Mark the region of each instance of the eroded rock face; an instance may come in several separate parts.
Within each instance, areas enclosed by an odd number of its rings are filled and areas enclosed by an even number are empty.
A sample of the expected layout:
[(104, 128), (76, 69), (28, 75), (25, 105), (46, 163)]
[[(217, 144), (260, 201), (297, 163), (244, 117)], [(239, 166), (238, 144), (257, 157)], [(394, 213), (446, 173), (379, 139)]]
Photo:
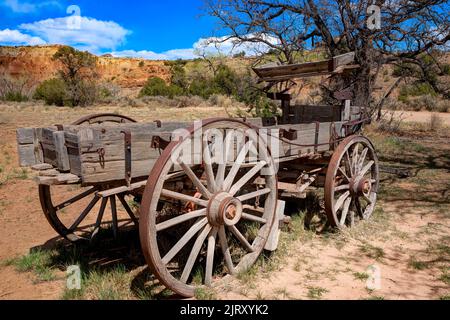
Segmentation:
[[(61, 46), (53, 45), (51, 46), (6, 47), (0, 46), (0, 75), (4, 75), (18, 79), (27, 79), (31, 84), (36, 85), (43, 81), (56, 76), (58, 71), (61, 67), (57, 61), (52, 60), (53, 56)], [(110, 55), (98, 57), (97, 70), (101, 81), (114, 83), (120, 87), (130, 89), (142, 87), (149, 77), (159, 77), (167, 81), (170, 79), (170, 69), (164, 65), (164, 61), (152, 61), (140, 59), (124, 58), (115, 58)]]

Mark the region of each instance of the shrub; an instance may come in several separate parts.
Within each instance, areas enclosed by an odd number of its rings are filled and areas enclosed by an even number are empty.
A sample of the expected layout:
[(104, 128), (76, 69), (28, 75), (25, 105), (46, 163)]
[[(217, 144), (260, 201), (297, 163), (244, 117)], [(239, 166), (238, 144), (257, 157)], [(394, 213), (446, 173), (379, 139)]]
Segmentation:
[(144, 61), (140, 61), (139, 63), (139, 67), (142, 68), (146, 65), (145, 64)]
[(434, 96), (430, 95), (426, 95), (418, 97), (414, 97), (411, 99), (407, 100), (406, 104), (410, 110), (416, 111), (420, 111), (424, 109), (428, 111), (436, 111), (437, 107), (437, 100)]
[(113, 101), (119, 97), (120, 89), (121, 88), (112, 83), (108, 82), (104, 83), (101, 83), (101, 84), (97, 86), (97, 95), (96, 100), (100, 101), (101, 102), (108, 103)]
[(27, 96), (22, 93), (18, 91), (8, 91), (10, 92), (6, 92), (2, 98), (2, 99), (6, 101), (17, 102), (24, 102), (29, 100), (28, 96)]
[(216, 93), (220, 93), (230, 95), (237, 95), (237, 90), (238, 78), (236, 74), (233, 70), (227, 66), (221, 63), (218, 68), (214, 77), (213, 81), (213, 85), (216, 89)]
[(198, 77), (193, 79), (189, 87), (189, 94), (199, 96), (205, 99), (207, 99), (213, 95), (215, 94), (219, 94), (218, 89), (213, 86), (212, 81), (200, 76)]
[(450, 101), (449, 99), (445, 99), (445, 100), (440, 101), (437, 106), (437, 111), (445, 113), (446, 112), (450, 112)]
[(139, 96), (139, 97), (148, 96), (160, 96), (172, 98), (183, 94), (183, 89), (175, 85), (167, 85), (163, 79), (156, 77), (151, 77), (147, 82), (141, 90)]
[(412, 96), (414, 97), (427, 95), (436, 96), (436, 93), (432, 86), (428, 83), (424, 82), (416, 82), (415, 84), (402, 86), (400, 90), (399, 99), (400, 101), (405, 102), (408, 100), (408, 97)]
[(26, 78), (20, 79), (13, 79), (8, 77), (4, 74), (0, 74), (0, 100), (15, 102), (23, 102), (29, 100), (29, 88), (31, 87), (30, 80)]
[(441, 117), (440, 117), (436, 114), (432, 114), (430, 119), (429, 126), (430, 130), (435, 132), (442, 128), (443, 124), (443, 121)]
[(83, 52), (68, 46), (62, 47), (54, 54), (53, 59), (58, 61), (62, 67), (59, 71), (59, 76), (64, 82), (66, 89), (65, 105), (72, 106), (86, 106), (93, 103), (96, 98), (96, 90), (95, 79), (97, 78), (96, 67), (97, 58), (88, 52)]
[(47, 105), (64, 106), (67, 94), (66, 89), (67, 91), (65, 84), (63, 80), (56, 78), (52, 78), (54, 79), (47, 80), (41, 83), (37, 88), (34, 94), (33, 98), (39, 100), (44, 100)]
[(420, 97), (419, 96), (418, 102), (428, 111), (435, 111), (437, 108), (437, 101), (435, 97), (431, 95), (425, 95)]
[(450, 64), (446, 64), (442, 66), (442, 73), (445, 75), (450, 75)]

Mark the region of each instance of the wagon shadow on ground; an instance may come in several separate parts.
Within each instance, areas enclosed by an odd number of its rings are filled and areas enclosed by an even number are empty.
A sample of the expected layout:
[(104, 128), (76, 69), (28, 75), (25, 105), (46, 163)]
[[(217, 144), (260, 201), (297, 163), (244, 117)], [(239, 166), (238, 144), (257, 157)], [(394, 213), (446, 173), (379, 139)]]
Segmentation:
[(441, 218), (449, 218), (446, 208), (450, 203), (450, 151), (448, 148), (448, 137), (445, 139), (440, 139), (430, 140), (432, 136), (416, 139), (412, 136), (407, 138), (391, 137), (382, 140), (378, 139), (375, 141), (380, 154), (380, 160), (383, 165), (407, 169), (410, 173), (409, 177), (404, 178), (394, 175), (383, 174), (381, 178), (381, 183), (380, 198), (387, 202), (394, 204), (401, 204), (403, 210), (398, 214), (403, 215), (403, 212), (414, 212), (418, 205), (429, 211), (433, 211), (438, 214)]
[(181, 297), (173, 293), (160, 284), (148, 268), (141, 250), (138, 231), (135, 227), (120, 231), (117, 239), (112, 238), (112, 230), (104, 230), (98, 234), (93, 242), (84, 241), (72, 243), (60, 237), (54, 238), (39, 246), (32, 248), (29, 252), (46, 252), (50, 254), (50, 260), (47, 264), (48, 268), (58, 270), (65, 273), (69, 266), (80, 266), (82, 281), (82, 290), (73, 292), (66, 290), (63, 295), (63, 299), (98, 299), (103, 300), (140, 299), (145, 300), (156, 299), (161, 300), (180, 299)]

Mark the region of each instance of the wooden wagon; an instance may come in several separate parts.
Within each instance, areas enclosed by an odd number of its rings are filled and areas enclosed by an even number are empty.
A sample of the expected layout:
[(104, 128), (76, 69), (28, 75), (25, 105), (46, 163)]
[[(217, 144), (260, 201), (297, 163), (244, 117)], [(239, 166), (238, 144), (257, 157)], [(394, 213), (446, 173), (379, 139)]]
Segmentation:
[[(379, 184), (378, 159), (372, 143), (361, 134), (362, 125), (368, 121), (363, 108), (352, 106), (347, 94), (336, 94), (343, 104), (335, 106), (298, 106), (290, 104), (289, 94), (272, 93), (272, 98), (282, 100), (283, 113), (280, 117), (253, 119), (213, 119), (192, 123), (155, 122), (142, 125), (129, 118), (113, 114), (90, 116), (70, 125), (57, 125), (46, 128), (24, 128), (16, 130), (21, 165), (31, 167), (38, 172), (39, 195), (43, 211), (51, 226), (63, 237), (73, 242), (95, 239), (99, 232), (112, 231), (115, 237), (127, 226), (138, 225), (143, 253), (151, 270), (164, 285), (182, 296), (192, 297), (198, 285), (213, 285), (228, 274), (237, 274), (252, 266), (263, 250), (276, 250), (280, 224), (283, 220), (286, 201), (303, 197), (310, 187), (324, 187), (324, 202), (329, 224), (338, 228), (349, 227), (359, 220), (368, 219), (374, 210)], [(353, 54), (316, 63), (276, 67), (271, 66), (254, 69), (262, 80), (271, 83), (291, 78), (321, 74), (337, 74), (353, 68)]]

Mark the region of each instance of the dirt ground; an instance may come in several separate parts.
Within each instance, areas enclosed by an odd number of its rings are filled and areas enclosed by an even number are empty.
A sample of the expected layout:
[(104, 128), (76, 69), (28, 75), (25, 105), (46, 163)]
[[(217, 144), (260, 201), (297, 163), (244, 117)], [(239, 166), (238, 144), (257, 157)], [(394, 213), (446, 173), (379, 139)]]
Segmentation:
[[(450, 297), (450, 135), (432, 134), (425, 138), (419, 134), (394, 138), (373, 132), (368, 132), (382, 155), (382, 162), (409, 168), (414, 173), (410, 178), (402, 179), (388, 175), (383, 176), (383, 186), (376, 215), (372, 221), (362, 223), (352, 230), (345, 230), (339, 234), (330, 232), (319, 234), (301, 229), (292, 240), (292, 234), (286, 233), (285, 245), (267, 261), (263, 260), (249, 272), (232, 279), (215, 290), (213, 298), (222, 299), (442, 299)], [(85, 115), (106, 112), (117, 112), (134, 118), (139, 121), (169, 120), (192, 120), (226, 115), (220, 108), (187, 108), (181, 109), (125, 108), (101, 107), (82, 109), (40, 107), (0, 106), (0, 208), (0, 299), (59, 299), (63, 297), (65, 283), (63, 271), (59, 271), (51, 281), (38, 281), (34, 272), (19, 272), (15, 266), (6, 262), (10, 259), (26, 255), (35, 248), (43, 248), (59, 240), (41, 212), (37, 190), (30, 174), (17, 168), (17, 157), (15, 131), (18, 127), (36, 127), (71, 122)], [(379, 271), (381, 284), (374, 290), (368, 289), (367, 282), (371, 277), (370, 265)], [(407, 121), (428, 123), (430, 114), (408, 112)], [(144, 268), (142, 257), (137, 257), (129, 267), (131, 276), (137, 274)], [(450, 126), (450, 115), (442, 115), (446, 125)]]

